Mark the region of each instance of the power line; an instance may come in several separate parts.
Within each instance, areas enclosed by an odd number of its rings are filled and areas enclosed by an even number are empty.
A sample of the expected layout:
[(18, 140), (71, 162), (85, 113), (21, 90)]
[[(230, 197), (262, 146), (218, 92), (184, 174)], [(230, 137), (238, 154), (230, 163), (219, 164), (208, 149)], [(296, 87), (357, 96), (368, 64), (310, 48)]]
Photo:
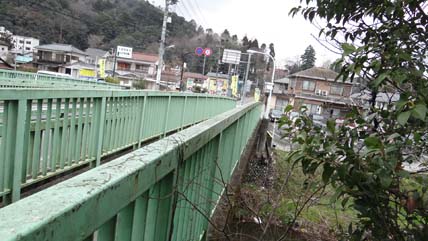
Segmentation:
[(186, 5), (184, 0), (180, 2), (182, 3), (182, 5), (187, 12), (189, 13), (189, 17), (200, 23), (202, 22), (197, 15), (198, 14), (196, 14), (191, 10), (194, 10)]
[(201, 9), (198, 4), (196, 0), (192, 0), (194, 3), (196, 7), (196, 9), (199, 13), (202, 18), (203, 22), (206, 24), (206, 28), (210, 27), (209, 26), (208, 21), (206, 21), (205, 16), (203, 13), (203, 11), (201, 11)]
[(192, 3), (190, 1), (186, 2), (183, 0), (183, 4), (186, 4), (189, 8), (199, 20), (200, 24), (204, 25), (208, 25), (207, 24), (206, 22), (202, 16), (202, 14), (196, 10)]

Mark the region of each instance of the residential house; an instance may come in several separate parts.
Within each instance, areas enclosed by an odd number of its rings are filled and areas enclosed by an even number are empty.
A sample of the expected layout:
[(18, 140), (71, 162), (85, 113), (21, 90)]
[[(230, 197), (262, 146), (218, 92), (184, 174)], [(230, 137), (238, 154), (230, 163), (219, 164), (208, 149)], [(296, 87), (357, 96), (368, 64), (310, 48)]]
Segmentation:
[(95, 68), (95, 70), (97, 78), (102, 78), (102, 79), (106, 77), (106, 62), (108, 58), (112, 58), (110, 52), (105, 50), (94, 48), (89, 48), (85, 50), (85, 52), (88, 56), (87, 63), (93, 65)]
[(189, 72), (185, 72), (184, 74), (183, 72), (183, 80), (186, 85), (187, 90), (191, 90), (193, 87), (198, 86), (202, 88), (206, 88), (207, 87), (207, 83), (208, 77), (202, 74), (198, 73)]
[(270, 109), (281, 110), (279, 111), (284, 111), (285, 107), (289, 104), (290, 98), (289, 86), (290, 80), (287, 78), (282, 78), (274, 81), (274, 84), (272, 92), (272, 98), (270, 103)]
[(10, 64), (4, 59), (0, 57), (0, 69), (12, 70), (15, 68)]
[[(382, 92), (378, 93), (375, 100), (375, 107), (379, 109), (387, 110), (389, 104), (396, 102), (400, 99), (400, 94), (398, 93)], [(361, 90), (360, 92), (352, 94), (351, 97), (353, 104), (363, 109), (369, 109), (371, 106), (370, 102), (372, 99), (372, 95), (370, 91), (368, 90)]]
[(78, 61), (59, 67), (59, 73), (65, 73), (69, 75), (71, 75), (71, 77), (81, 79), (92, 80), (96, 81), (97, 79), (97, 69), (95, 64), (90, 64), (85, 62), (79, 61)]
[(290, 102), (294, 107), (295, 110), (299, 110), (303, 106), (307, 107), (309, 114), (316, 114), (324, 116), (326, 118), (336, 118), (342, 116), (347, 113), (352, 102), (350, 97), (352, 92), (353, 85), (351, 82), (338, 80), (336, 82), (337, 73), (329, 69), (317, 67), (313, 67), (293, 74), (288, 77), (290, 80), (289, 91), (291, 96), (290, 98)]
[(68, 74), (71, 76), (72, 72), (71, 68), (65, 68), (65, 66), (69, 66), (72, 64), (79, 62), (87, 63), (88, 59), (88, 54), (77, 48), (71, 45), (63, 44), (55, 44), (50, 44), (42, 45), (35, 47), (36, 52), (37, 51), (35, 63), (34, 62), (35, 66), (40, 70), (50, 71)]
[[(140, 52), (132, 52), (132, 58), (118, 57), (116, 59), (115, 76), (119, 78), (121, 85), (131, 87), (134, 80), (145, 80), (149, 82), (153, 82), (156, 77), (156, 67), (159, 59), (157, 55), (153, 55)], [(113, 74), (114, 64), (114, 57), (109, 57), (106, 66), (106, 72), (109, 76)]]

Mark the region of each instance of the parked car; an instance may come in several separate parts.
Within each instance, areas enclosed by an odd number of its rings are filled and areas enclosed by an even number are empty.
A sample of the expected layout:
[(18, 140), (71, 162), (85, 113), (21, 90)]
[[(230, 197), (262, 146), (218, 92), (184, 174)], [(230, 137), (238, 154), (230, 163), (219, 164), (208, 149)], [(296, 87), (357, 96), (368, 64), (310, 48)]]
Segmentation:
[(281, 118), (283, 113), (279, 110), (271, 110), (269, 113), (269, 117), (271, 122), (277, 121)]

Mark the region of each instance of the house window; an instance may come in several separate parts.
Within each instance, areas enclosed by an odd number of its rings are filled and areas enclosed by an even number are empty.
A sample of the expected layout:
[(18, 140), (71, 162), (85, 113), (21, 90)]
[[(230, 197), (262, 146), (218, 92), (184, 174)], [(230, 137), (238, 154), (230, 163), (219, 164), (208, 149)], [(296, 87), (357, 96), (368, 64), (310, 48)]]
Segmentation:
[(328, 94), (328, 92), (327, 91), (318, 89), (317, 91), (316, 89), (316, 95), (323, 96), (327, 96)]
[(28, 51), (30, 51), (32, 49), (29, 47), (24, 48)]
[(26, 41), (26, 44), (31, 44), (31, 41)]
[(137, 64), (136, 66), (136, 70), (140, 72), (148, 73), (149, 71), (150, 65), (142, 64)]
[(132, 65), (128, 63), (118, 62), (118, 70), (130, 70), (131, 66)]
[(19, 40), (19, 43), (23, 44), (25, 42), (23, 40)]
[(315, 89), (315, 82), (313, 81), (309, 81), (305, 80), (304, 82), (303, 80), (303, 90), (305, 90), (314, 91)]
[(343, 86), (337, 85), (332, 85), (330, 90), (330, 94), (335, 95), (339, 95), (340, 97), (343, 93)]
[(303, 107), (304, 105), (307, 109), (307, 112), (310, 114), (321, 114), (322, 112), (322, 107), (320, 105), (312, 104), (303, 104)]

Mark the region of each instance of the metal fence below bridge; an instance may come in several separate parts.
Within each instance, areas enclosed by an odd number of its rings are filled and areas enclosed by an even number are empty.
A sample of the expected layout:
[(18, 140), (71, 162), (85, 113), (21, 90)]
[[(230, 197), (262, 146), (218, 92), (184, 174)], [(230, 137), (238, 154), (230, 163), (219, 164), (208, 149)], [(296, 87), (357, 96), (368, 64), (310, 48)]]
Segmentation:
[(202, 121), (235, 107), (234, 99), (204, 95), (146, 91), (69, 90), (9, 89), (0, 89), (0, 195), (5, 205), (20, 199), (21, 188), (31, 185), (46, 179), (72, 170), (88, 163), (93, 167), (99, 165), (101, 157), (113, 154), (130, 147), (139, 148), (143, 142), (156, 137), (163, 137), (168, 133)]
[(197, 125), (170, 136), (68, 180), (19, 201), (0, 210), (0, 237), (6, 241), (18, 240), (27, 241), (79, 241), (132, 241), (201, 240), (208, 227), (208, 221), (224, 189), (224, 183), (228, 182), (251, 135), (255, 129), (260, 119), (261, 107), (260, 103), (252, 103), (226, 112)]

